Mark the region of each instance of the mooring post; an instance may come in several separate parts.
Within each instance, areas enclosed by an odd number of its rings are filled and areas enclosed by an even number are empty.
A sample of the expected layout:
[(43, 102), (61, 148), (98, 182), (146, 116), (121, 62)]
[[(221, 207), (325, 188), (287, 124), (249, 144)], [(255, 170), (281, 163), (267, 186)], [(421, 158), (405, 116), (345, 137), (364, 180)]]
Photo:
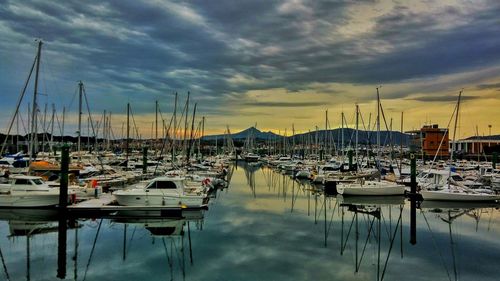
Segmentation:
[(68, 200), (68, 184), (69, 162), (69, 145), (64, 144), (61, 149), (61, 162), (60, 179), (59, 202), (59, 213), (58, 236), (58, 260), (57, 277), (61, 279), (65, 279), (66, 275), (66, 253), (67, 231), (67, 225), (66, 216)]
[(143, 149), (143, 168), (142, 171), (144, 176), (147, 172), (147, 150), (148, 152), (147, 146), (144, 146)]
[(411, 190), (409, 198), (410, 198), (410, 242), (412, 245), (416, 245), (416, 217), (417, 193), (416, 170), (416, 155), (414, 149), (410, 149), (410, 163), (411, 173), (410, 178)]
[(59, 215), (58, 226), (58, 250), (57, 265), (58, 263), (57, 272), (57, 277), (60, 279), (65, 279), (66, 277), (67, 243), (67, 222), (66, 209), (62, 209)]
[(67, 207), (68, 201), (68, 183), (69, 161), (69, 146), (65, 144), (64, 144), (61, 149), (61, 164), (60, 179), (59, 202), (59, 208), (64, 209)]
[(348, 150), (348, 156), (349, 170), (352, 170), (353, 164), (353, 152), (352, 150)]
[(416, 156), (414, 150), (410, 151), (410, 163), (411, 173), (410, 177), (411, 191), (411, 195), (414, 196), (416, 195), (417, 184), (416, 179)]

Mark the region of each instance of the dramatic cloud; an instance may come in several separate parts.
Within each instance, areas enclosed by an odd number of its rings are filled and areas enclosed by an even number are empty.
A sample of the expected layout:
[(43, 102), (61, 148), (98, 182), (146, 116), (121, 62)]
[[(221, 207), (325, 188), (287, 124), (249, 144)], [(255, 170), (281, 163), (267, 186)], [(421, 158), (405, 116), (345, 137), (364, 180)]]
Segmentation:
[[(422, 96), (418, 97), (408, 98), (409, 100), (413, 100), (425, 102), (451, 102), (455, 101), (455, 103), (458, 99), (458, 96)], [(461, 101), (471, 100), (480, 98), (481, 97), (473, 96), (461, 96)]]
[[(54, 103), (60, 113), (65, 105), (70, 113), (76, 112), (75, 97), (77, 81), (83, 80), (86, 85), (91, 110), (96, 113), (105, 110), (120, 114), (125, 111), (126, 103), (130, 102), (138, 116), (154, 111), (154, 101), (159, 100), (164, 112), (173, 110), (173, 92), (180, 92), (182, 101), (189, 90), (200, 111), (220, 123), (225, 116), (217, 115), (228, 107), (227, 97), (244, 97), (250, 92), (281, 88), (290, 93), (310, 93), (310, 101), (301, 100), (293, 106), (291, 100), (257, 100), (240, 104), (250, 107), (262, 106), (280, 108), (304, 106), (324, 110), (323, 106), (373, 101), (375, 86), (384, 84), (383, 98), (407, 100), (414, 96), (425, 97), (427, 101), (443, 101), (441, 97), (450, 95), (450, 91), (471, 87), (478, 91), (492, 89), (484, 85), (497, 85), (500, 56), (500, 26), (498, 20), (500, 5), (497, 1), (454, 2), (448, 1), (414, 3), (403, 1), (397, 4), (387, 1), (237, 1), (138, 1), (66, 1), (59, 3), (38, 0), (20, 1), (0, 0), (0, 50), (1, 120), (8, 120), (35, 54), (34, 38), (43, 38), (41, 90), (46, 96), (40, 96), (39, 104)], [(332, 102), (316, 101), (314, 94), (330, 95)], [(233, 120), (238, 128), (248, 127), (247, 120)], [(276, 127), (285, 126), (276, 120)], [(25, 100), (22, 111), (28, 105)]]
[(247, 102), (243, 105), (251, 106), (255, 106), (274, 107), (302, 107), (319, 106), (325, 104), (321, 102)]

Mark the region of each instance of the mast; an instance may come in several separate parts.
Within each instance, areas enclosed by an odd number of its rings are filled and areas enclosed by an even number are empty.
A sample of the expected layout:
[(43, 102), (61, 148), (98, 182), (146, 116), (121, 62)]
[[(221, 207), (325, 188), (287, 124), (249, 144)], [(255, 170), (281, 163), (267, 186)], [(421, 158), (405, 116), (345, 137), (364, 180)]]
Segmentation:
[(64, 142), (64, 130), (65, 122), (66, 108), (64, 107), (63, 106), (62, 119), (61, 134), (62, 142)]
[(345, 113), (341, 112), (341, 148), (342, 154), (343, 160), (345, 156), (344, 153), (344, 114)]
[(377, 169), (381, 170), (380, 169), (379, 165), (380, 157), (381, 144), (380, 139), (380, 104), (379, 87), (376, 87), (377, 95), (377, 116), (376, 120), (377, 126), (377, 159), (376, 161)]
[(358, 170), (358, 139), (358, 131), (359, 127), (358, 123), (359, 115), (359, 106), (360, 105), (356, 104), (356, 126), (355, 143), (355, 148), (356, 166), (356, 170)]
[[(461, 97), (463, 91), (462, 89), (459, 93), (456, 109), (456, 112), (454, 124), (453, 140), (453, 144), (455, 143), (456, 132), (458, 119), (459, 117), (459, 112)], [(454, 152), (453, 145), (451, 151), (450, 156), (450, 162), (453, 161)], [(451, 178), (451, 168), (450, 166), (449, 173), (449, 178)], [(450, 180), (448, 180), (448, 188), (450, 188)]]
[(400, 176), (401, 176), (402, 165), (403, 153), (403, 135), (404, 137), (403, 130), (403, 112), (401, 112), (401, 128), (400, 145), (400, 164), (399, 168)]
[(130, 103), (127, 103), (127, 119), (126, 136), (126, 157), (127, 165), (128, 167), (129, 153), (129, 146), (130, 128)]
[(155, 154), (156, 156), (156, 152), (158, 143), (158, 105), (158, 100), (156, 100), (155, 103), (155, 146), (154, 144), (155, 150)]
[(296, 153), (295, 150), (295, 132), (294, 125), (292, 122), (292, 160)]
[[(190, 137), (187, 149), (186, 159), (187, 159), (186, 163), (188, 164), (189, 162), (191, 151), (192, 145), (194, 141), (193, 142), (194, 135), (193, 137), (194, 129), (195, 115), (196, 113), (197, 103), (195, 103), (193, 111), (192, 121), (191, 124), (191, 128)], [(187, 115), (186, 116), (187, 118)]]
[(36, 68), (34, 86), (33, 102), (33, 106), (31, 116), (31, 132), (30, 155), (30, 162), (35, 159), (36, 152), (35, 149), (35, 144), (37, 141), (37, 100), (38, 88), (39, 72), (41, 56), (42, 40), (38, 40), (38, 44), (36, 64)]
[(188, 143), (187, 139), (188, 135), (187, 136), (188, 124), (189, 107), (190, 93), (188, 90), (188, 94), (185, 107), (185, 118), (184, 122), (185, 124), (184, 128), (183, 147), (184, 150), (188, 150)]
[(47, 130), (46, 131), (47, 111), (47, 103), (45, 103), (44, 110), (44, 114), (42, 124), (42, 143), (41, 148), (42, 152), (45, 152), (45, 141)]
[(50, 142), (49, 146), (52, 151), (53, 138), (54, 132), (55, 115), (55, 105), (53, 102), (52, 106), (52, 110), (51, 123), (51, 133)]
[(81, 157), (80, 153), (81, 149), (81, 125), (82, 109), (82, 105), (83, 87), (83, 82), (81, 81), (80, 80), (78, 84), (79, 88), (79, 104), (78, 123), (78, 155), (79, 161), (81, 161)]
[(177, 106), (178, 94), (176, 91), (175, 95), (174, 108), (174, 132), (172, 142), (172, 163), (175, 164), (176, 156), (175, 157), (176, 151), (176, 140), (175, 142), (177, 135), (177, 115), (176, 117), (177, 110)]
[(204, 136), (205, 120), (205, 116), (203, 116), (202, 119), (202, 128), (201, 135), (199, 143), (199, 150), (200, 156), (200, 160), (203, 160), (202, 152), (201, 147), (201, 143), (202, 139)]
[(326, 150), (328, 150), (328, 109), (326, 109), (325, 118), (325, 134), (324, 149), (323, 149), (325, 154), (326, 154)]

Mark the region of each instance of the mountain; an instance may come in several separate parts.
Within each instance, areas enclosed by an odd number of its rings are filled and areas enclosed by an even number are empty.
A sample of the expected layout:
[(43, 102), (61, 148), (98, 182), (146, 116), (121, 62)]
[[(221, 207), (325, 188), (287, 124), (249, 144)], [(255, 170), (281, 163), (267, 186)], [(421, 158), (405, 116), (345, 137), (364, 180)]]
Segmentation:
[[(244, 140), (250, 135), (254, 136), (256, 140), (267, 140), (275, 138), (278, 138), (283, 137), (272, 132), (263, 132), (259, 130), (254, 127), (251, 127), (249, 128), (237, 133), (231, 134), (231, 138), (234, 140)], [(205, 136), (201, 139), (208, 141), (213, 141), (216, 139), (221, 140), (226, 137), (224, 136), (226, 135), (208, 135), (210, 136)]]
[[(263, 141), (284, 137), (271, 132), (263, 132), (253, 127), (249, 128), (237, 133), (231, 134), (232, 140), (244, 140), (251, 134), (258, 140)], [(410, 135), (394, 131), (392, 133), (385, 131), (381, 131), (380, 134), (381, 144), (389, 144), (392, 137), (392, 144), (399, 145), (402, 140), (404, 145), (408, 145), (411, 138)], [(364, 144), (368, 143), (375, 144), (377, 143), (377, 135), (375, 131), (367, 131), (359, 130), (358, 137), (358, 142)], [(313, 141), (316, 139), (316, 131), (286, 137), (292, 141), (294, 138), (296, 142), (301, 142), (309, 139)], [(344, 144), (355, 143), (355, 134), (356, 130), (345, 128), (344, 131)], [(342, 136), (342, 129), (334, 129), (328, 130), (328, 134), (335, 142), (340, 143)], [(221, 140), (225, 138), (225, 135), (211, 135), (203, 137), (203, 140), (209, 141), (213, 141), (216, 139)], [(324, 141), (326, 132), (325, 130), (319, 130), (317, 132), (319, 141)]]
[[(389, 145), (392, 139), (392, 145), (398, 145), (402, 142), (405, 147), (409, 145), (411, 138), (409, 134), (402, 133), (397, 131), (387, 132), (389, 131), (380, 131), (380, 141), (382, 145)], [(377, 143), (377, 131), (370, 131), (358, 130), (358, 143), (363, 144), (372, 144), (372, 145)], [(344, 138), (344, 144), (348, 145), (349, 143), (354, 144), (356, 140), (356, 129), (344, 128), (343, 132)], [(342, 142), (342, 129), (334, 129), (328, 130), (329, 137), (335, 142), (339, 144)], [(301, 141), (310, 138), (311, 141), (315, 141), (316, 137), (316, 131), (315, 131), (302, 134), (298, 134), (292, 137), (297, 141)], [(319, 141), (324, 141), (325, 139), (326, 129), (317, 131)]]

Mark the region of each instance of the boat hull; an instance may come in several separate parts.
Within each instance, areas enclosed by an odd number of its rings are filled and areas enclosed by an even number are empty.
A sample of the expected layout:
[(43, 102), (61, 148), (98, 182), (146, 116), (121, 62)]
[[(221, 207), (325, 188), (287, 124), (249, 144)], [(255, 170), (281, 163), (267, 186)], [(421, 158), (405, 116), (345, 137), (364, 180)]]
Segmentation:
[(3, 195), (5, 194), (0, 195), (0, 207), (45, 207), (54, 206), (59, 203), (59, 193), (52, 193), (50, 194), (11, 194)]
[(337, 187), (337, 192), (342, 195), (365, 196), (377, 196), (400, 195), (404, 195), (405, 191), (405, 187), (400, 185), (377, 187), (366, 186), (354, 185), (343, 185), (339, 184)]
[(488, 194), (461, 193), (459, 192), (455, 193), (453, 192), (433, 191), (423, 190), (420, 192), (424, 200), (450, 201), (464, 201), (477, 202), (481, 201), (486, 202), (491, 202), (495, 201), (500, 200), (500, 195)]
[(201, 208), (206, 206), (206, 196), (199, 196), (195, 195), (191, 196), (186, 196), (158, 195), (151, 195), (129, 194), (121, 194), (119, 193), (114, 195), (118, 204), (125, 206), (156, 206), (170, 208), (181, 208), (185, 207), (190, 208)]

